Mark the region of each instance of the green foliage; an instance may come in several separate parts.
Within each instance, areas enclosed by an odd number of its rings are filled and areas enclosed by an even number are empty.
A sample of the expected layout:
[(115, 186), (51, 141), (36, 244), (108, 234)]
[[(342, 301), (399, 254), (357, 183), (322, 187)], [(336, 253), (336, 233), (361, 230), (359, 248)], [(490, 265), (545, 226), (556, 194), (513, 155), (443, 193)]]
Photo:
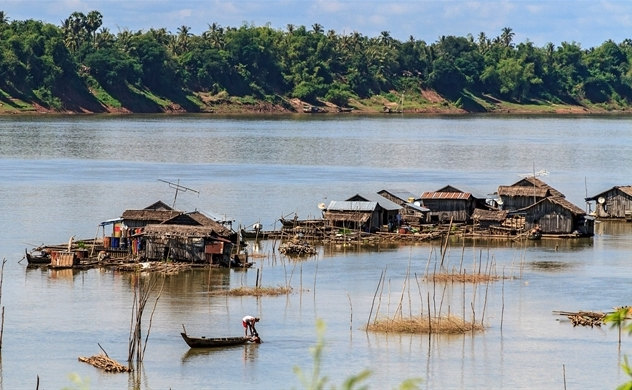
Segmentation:
[(348, 87), (344, 84), (338, 82), (334, 82), (325, 95), (325, 100), (333, 103), (340, 107), (344, 107), (348, 105), (349, 101), (353, 96), (353, 94)]
[[(632, 103), (632, 41), (628, 40), (618, 44), (610, 40), (597, 47), (585, 50), (576, 43), (563, 42), (556, 48), (552, 43), (540, 48), (528, 41), (515, 44), (512, 28), (504, 27), (498, 36), (489, 38), (482, 32), (476, 41), (471, 37), (443, 36), (431, 45), (413, 38), (400, 42), (385, 31), (376, 37), (368, 37), (356, 32), (346, 36), (326, 31), (317, 23), (310, 27), (288, 25), (284, 31), (262, 26), (223, 27), (214, 23), (200, 36), (193, 35), (187, 26), (180, 26), (175, 33), (157, 27), (146, 32), (122, 30), (115, 35), (101, 27), (103, 17), (98, 10), (87, 13), (74, 12), (58, 26), (33, 20), (11, 21), (2, 13), (0, 23), (0, 87), (12, 97), (61, 109), (67, 104), (68, 86), (81, 89), (72, 95), (88, 95), (95, 91), (106, 91), (110, 99), (98, 98), (102, 102), (117, 102), (132, 110), (155, 110), (156, 106), (143, 101), (137, 103), (127, 84), (187, 107), (199, 106), (185, 97), (197, 92), (218, 93), (224, 91), (231, 96), (254, 96), (257, 100), (270, 96), (296, 97), (314, 103), (322, 99), (344, 107), (352, 97), (365, 98), (395, 91), (401, 94), (425, 88), (433, 89), (458, 106), (468, 110), (485, 110), (472, 96), (463, 101), (464, 93), (480, 97), (487, 95), (519, 102), (540, 101), (598, 104), (604, 107), (626, 107)], [(77, 80), (91, 76), (99, 85), (83, 86)]]
[(630, 379), (629, 381), (617, 387), (617, 390), (632, 390), (632, 368), (629, 363), (628, 358), (627, 356), (624, 356), (624, 363), (622, 364), (622, 368), (625, 373)]

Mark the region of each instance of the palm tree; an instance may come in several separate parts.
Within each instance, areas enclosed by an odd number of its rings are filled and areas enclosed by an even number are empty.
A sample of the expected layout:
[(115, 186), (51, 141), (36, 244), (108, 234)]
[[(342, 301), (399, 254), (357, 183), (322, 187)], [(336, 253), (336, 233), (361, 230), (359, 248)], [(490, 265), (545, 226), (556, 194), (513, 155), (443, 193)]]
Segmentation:
[(84, 27), (86, 30), (87, 34), (91, 36), (94, 44), (96, 41), (96, 32), (102, 24), (102, 14), (97, 11), (92, 11), (88, 13), (86, 19), (85, 17)]
[(177, 29), (178, 33), (177, 42), (178, 55), (186, 52), (189, 48), (189, 38), (192, 34), (190, 32), (190, 27), (183, 25)]
[(312, 30), (314, 34), (322, 34), (324, 30), (322, 25), (316, 23), (312, 25)]
[(513, 38), (515, 34), (510, 27), (506, 27), (502, 29), (502, 33), (500, 39), (504, 46), (507, 47), (511, 47)]

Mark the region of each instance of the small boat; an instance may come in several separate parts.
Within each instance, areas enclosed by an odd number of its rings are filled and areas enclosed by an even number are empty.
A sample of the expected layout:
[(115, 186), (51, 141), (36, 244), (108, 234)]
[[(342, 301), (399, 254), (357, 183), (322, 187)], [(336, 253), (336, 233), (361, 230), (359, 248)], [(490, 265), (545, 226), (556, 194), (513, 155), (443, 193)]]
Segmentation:
[(252, 341), (250, 337), (230, 337), (208, 338), (204, 337), (198, 338), (190, 337), (185, 333), (181, 331), (181, 335), (184, 340), (189, 346), (191, 348), (211, 348), (231, 346), (244, 344), (248, 343)]
[(49, 253), (45, 251), (38, 250), (34, 250), (30, 252), (25, 249), (25, 256), (29, 265), (43, 265), (51, 263), (51, 257)]
[(201, 337), (197, 338), (188, 336), (185, 328), (181, 335), (184, 340), (190, 348), (212, 348), (232, 346), (245, 344), (252, 343), (261, 343), (261, 339), (257, 336), (249, 337), (221, 337), (211, 338)]

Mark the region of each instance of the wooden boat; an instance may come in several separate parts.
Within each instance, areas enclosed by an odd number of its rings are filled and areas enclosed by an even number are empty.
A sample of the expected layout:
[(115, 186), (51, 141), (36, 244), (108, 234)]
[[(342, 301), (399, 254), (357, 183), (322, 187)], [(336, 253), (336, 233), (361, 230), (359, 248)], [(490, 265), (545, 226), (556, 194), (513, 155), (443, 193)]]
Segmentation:
[(260, 339), (257, 335), (252, 337), (223, 337), (211, 338), (201, 337), (197, 338), (188, 336), (185, 328), (183, 324), (183, 332), (181, 332), (181, 336), (190, 348), (212, 348), (232, 346), (250, 343), (261, 343)]
[(51, 257), (49, 253), (45, 251), (38, 250), (34, 250), (30, 252), (25, 249), (25, 256), (29, 265), (45, 265), (51, 263)]
[(209, 338), (203, 337), (197, 338), (188, 336), (185, 332), (181, 332), (181, 336), (190, 348), (213, 348), (231, 346), (244, 344), (251, 343), (256, 343), (255, 339), (250, 337), (225, 337)]

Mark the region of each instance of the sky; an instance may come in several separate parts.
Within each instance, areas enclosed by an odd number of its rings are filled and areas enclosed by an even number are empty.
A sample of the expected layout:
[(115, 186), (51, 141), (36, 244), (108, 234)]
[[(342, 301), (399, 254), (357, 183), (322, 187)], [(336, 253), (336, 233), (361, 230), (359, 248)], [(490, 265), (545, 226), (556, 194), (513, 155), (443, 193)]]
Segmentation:
[(187, 26), (194, 35), (201, 35), (213, 22), (225, 27), (239, 27), (245, 24), (259, 26), (267, 25), (275, 29), (285, 30), (288, 24), (310, 28), (317, 23), (326, 31), (333, 30), (340, 36), (357, 32), (369, 37), (377, 37), (385, 30), (394, 38), (404, 42), (412, 36), (429, 44), (438, 41), (441, 36), (450, 35), (464, 37), (470, 34), (476, 39), (482, 31), (489, 39), (501, 35), (503, 28), (510, 27), (514, 33), (514, 43), (531, 42), (539, 48), (551, 43), (558, 46), (563, 42), (575, 42), (585, 49), (596, 47), (608, 40), (620, 43), (627, 38), (632, 38), (632, 0), (402, 0), (398, 1), (380, 0), (123, 0), (1, 0), (0, 8), (11, 21), (33, 19), (58, 25), (73, 12), (78, 11), (86, 14), (95, 9), (103, 15), (103, 25), (113, 33), (164, 28), (175, 34), (180, 26)]

